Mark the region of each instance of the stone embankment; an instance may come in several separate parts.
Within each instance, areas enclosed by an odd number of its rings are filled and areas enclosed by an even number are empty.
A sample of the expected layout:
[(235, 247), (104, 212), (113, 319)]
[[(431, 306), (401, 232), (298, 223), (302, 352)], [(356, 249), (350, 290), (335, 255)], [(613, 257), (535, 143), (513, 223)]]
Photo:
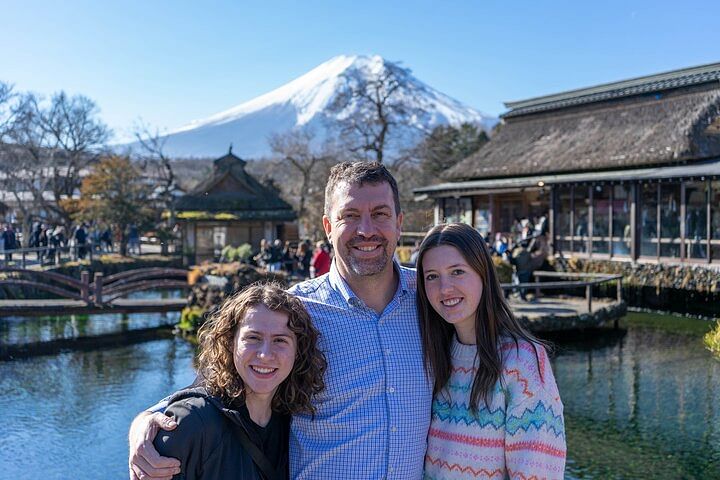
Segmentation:
[(623, 274), (623, 285), (634, 287), (653, 287), (659, 290), (666, 289), (674, 289), (692, 291), (703, 293), (715, 293), (720, 292), (720, 265), (709, 265), (649, 264), (604, 260), (589, 260), (572, 257), (568, 261), (568, 271), (572, 272), (595, 273)]
[(191, 291), (188, 297), (188, 306), (183, 310), (177, 331), (190, 340), (194, 340), (197, 331), (207, 318), (207, 314), (219, 307), (229, 296), (249, 285), (261, 281), (274, 281), (285, 287), (289, 286), (290, 280), (286, 274), (282, 272), (273, 273), (239, 262), (234, 262), (225, 264), (204, 264), (194, 267), (190, 272), (188, 278), (191, 287)]

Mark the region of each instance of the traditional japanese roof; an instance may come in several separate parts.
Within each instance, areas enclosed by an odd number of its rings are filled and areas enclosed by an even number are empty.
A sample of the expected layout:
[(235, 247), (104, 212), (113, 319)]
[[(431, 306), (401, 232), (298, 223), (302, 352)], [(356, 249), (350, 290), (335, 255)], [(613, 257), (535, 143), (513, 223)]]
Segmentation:
[(618, 82), (507, 104), (512, 109), (503, 116), (503, 122), (488, 143), (476, 153), (462, 161), (447, 172), (445, 179), (452, 181), (622, 169), (686, 164), (720, 157), (720, 63)]
[(203, 212), (202, 219), (245, 220), (271, 220), (282, 221), (295, 219), (296, 215), (289, 204), (280, 198), (278, 192), (262, 184), (245, 171), (246, 162), (233, 154), (231, 148), (228, 154), (214, 161), (213, 170), (211, 176), (202, 182), (191, 192), (177, 199), (174, 206), (178, 212), (178, 218), (184, 218), (182, 212), (188, 212), (187, 219), (196, 219), (193, 213)]

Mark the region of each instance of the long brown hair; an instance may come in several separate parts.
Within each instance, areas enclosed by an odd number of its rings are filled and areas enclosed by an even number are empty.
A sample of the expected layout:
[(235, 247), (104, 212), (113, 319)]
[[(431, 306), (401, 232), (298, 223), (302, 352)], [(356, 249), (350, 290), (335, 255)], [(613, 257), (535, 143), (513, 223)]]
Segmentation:
[(456, 248), (468, 264), (481, 277), (483, 288), (475, 319), (475, 336), (479, 364), (471, 389), (470, 408), (476, 412), (481, 398), (489, 406), (489, 396), (502, 373), (502, 357), (499, 348), (500, 339), (510, 337), (519, 349), (520, 339), (530, 342), (535, 350), (536, 360), (539, 364), (537, 345), (546, 346), (544, 342), (538, 340), (525, 330), (514, 316), (504, 296), (485, 241), (477, 231), (466, 224), (451, 223), (439, 225), (430, 230), (420, 245), (417, 263), (417, 275), (418, 289), (417, 300), (426, 370), (430, 376), (434, 376), (433, 394), (440, 392), (447, 384), (451, 375), (451, 345), (455, 330), (452, 324), (445, 321), (430, 304), (425, 289), (425, 276), (423, 268), (423, 260), (426, 253), (433, 248), (444, 245)]
[(247, 311), (254, 306), (263, 305), (270, 310), (288, 314), (288, 327), (296, 336), (297, 351), (292, 369), (287, 378), (281, 383), (272, 400), (272, 409), (282, 413), (294, 414), (302, 412), (314, 414), (315, 410), (311, 401), (313, 396), (322, 391), (325, 387), (323, 378), (327, 365), (324, 355), (317, 347), (318, 332), (311, 322), (309, 314), (300, 300), (287, 292), (277, 283), (259, 283), (250, 286), (228, 298), (216, 312), (203, 324), (198, 333), (199, 343), (198, 370), (204, 379), (204, 384), (210, 394), (219, 396), (225, 401), (231, 403), (237, 400), (244, 402), (245, 397), (244, 384), (234, 364), (234, 340), (237, 329), (243, 325)]

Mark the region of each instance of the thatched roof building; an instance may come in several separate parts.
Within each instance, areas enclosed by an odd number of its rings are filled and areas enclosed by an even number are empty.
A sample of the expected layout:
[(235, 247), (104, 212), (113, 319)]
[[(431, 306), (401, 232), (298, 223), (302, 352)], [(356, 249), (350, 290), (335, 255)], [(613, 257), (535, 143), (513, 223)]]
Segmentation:
[[(643, 242), (639, 215), (658, 217), (655, 231), (660, 232), (663, 219), (650, 210), (662, 211), (664, 201), (676, 217), (679, 231), (686, 228), (688, 208), (700, 209), (705, 224), (703, 236), (707, 243), (703, 248), (702, 258), (711, 261), (707, 247), (718, 242), (717, 255), (720, 259), (720, 224), (714, 234), (714, 209), (720, 208), (720, 193), (713, 182), (720, 177), (720, 62), (586, 88), (505, 104), (509, 109), (491, 140), (478, 152), (462, 161), (446, 173), (445, 182), (416, 189), (416, 195), (437, 198), (436, 221), (461, 219), (474, 224), (479, 219), (485, 231), (506, 231), (515, 218), (548, 214), (555, 227), (559, 227), (563, 198), (573, 197), (564, 208), (572, 208), (572, 215), (564, 220), (567, 237), (575, 237), (579, 217), (607, 215), (608, 226), (596, 225), (595, 231), (610, 235), (596, 241), (610, 244), (595, 251), (592, 237), (574, 241), (588, 254), (612, 255), (612, 207), (622, 198), (628, 203), (621, 208), (634, 208), (636, 217), (627, 220), (638, 242)], [(686, 237), (663, 238), (662, 232), (658, 238), (646, 238), (656, 245), (657, 257), (686, 257), (682, 252)], [(634, 237), (623, 241), (631, 246), (629, 256), (634, 260), (653, 250), (650, 246), (642, 250)], [(676, 182), (666, 187), (651, 186), (661, 182)], [(624, 190), (610, 192), (612, 185), (622, 186)], [(504, 212), (499, 211), (508, 200), (511, 204)], [(681, 196), (694, 192), (692, 201)], [(678, 248), (660, 248), (663, 243)], [(572, 252), (582, 253), (572, 245)], [(649, 205), (652, 196), (656, 206)]]
[(228, 154), (214, 161), (212, 174), (188, 194), (178, 198), (175, 203), (176, 220), (182, 225), (184, 250), (198, 261), (215, 258), (226, 245), (238, 246), (247, 242), (256, 250), (261, 239), (272, 240), (279, 239), (283, 241), (296, 239), (297, 235), (296, 215), (291, 206), (280, 197), (278, 192), (268, 186), (262, 184), (245, 171), (246, 162), (233, 154), (231, 147)]
[(193, 191), (177, 199), (175, 205), (179, 218), (186, 217), (203, 218), (213, 218), (219, 214), (249, 220), (268, 220), (291, 221), (296, 219), (296, 215), (291, 206), (280, 197), (278, 192), (259, 182), (245, 171), (246, 162), (233, 154), (231, 148), (228, 154), (214, 161), (212, 174), (198, 185)]

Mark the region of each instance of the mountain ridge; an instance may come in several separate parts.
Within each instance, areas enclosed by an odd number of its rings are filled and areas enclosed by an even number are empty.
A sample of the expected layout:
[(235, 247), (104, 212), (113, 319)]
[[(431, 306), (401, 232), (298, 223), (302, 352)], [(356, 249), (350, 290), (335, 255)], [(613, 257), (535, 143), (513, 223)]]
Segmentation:
[[(327, 134), (328, 126), (333, 124), (342, 115), (352, 114), (352, 112), (329, 112), (328, 108), (342, 86), (347, 74), (360, 74), (368, 78), (381, 72), (390, 62), (379, 56), (339, 55), (319, 65), (313, 69), (276, 89), (203, 119), (197, 120), (163, 135), (165, 153), (172, 157), (219, 157), (232, 143), (236, 152), (245, 159), (268, 157), (271, 153), (268, 141), (270, 135), (300, 128), (311, 128), (321, 139)], [(476, 123), (488, 132), (497, 122), (496, 118), (482, 113), (440, 92), (411, 75), (408, 80), (419, 97), (412, 99), (425, 114), (422, 119), (410, 118), (407, 122), (423, 130), (429, 130), (441, 124), (457, 126), (462, 123)], [(130, 143), (128, 147), (137, 152), (138, 143)]]

